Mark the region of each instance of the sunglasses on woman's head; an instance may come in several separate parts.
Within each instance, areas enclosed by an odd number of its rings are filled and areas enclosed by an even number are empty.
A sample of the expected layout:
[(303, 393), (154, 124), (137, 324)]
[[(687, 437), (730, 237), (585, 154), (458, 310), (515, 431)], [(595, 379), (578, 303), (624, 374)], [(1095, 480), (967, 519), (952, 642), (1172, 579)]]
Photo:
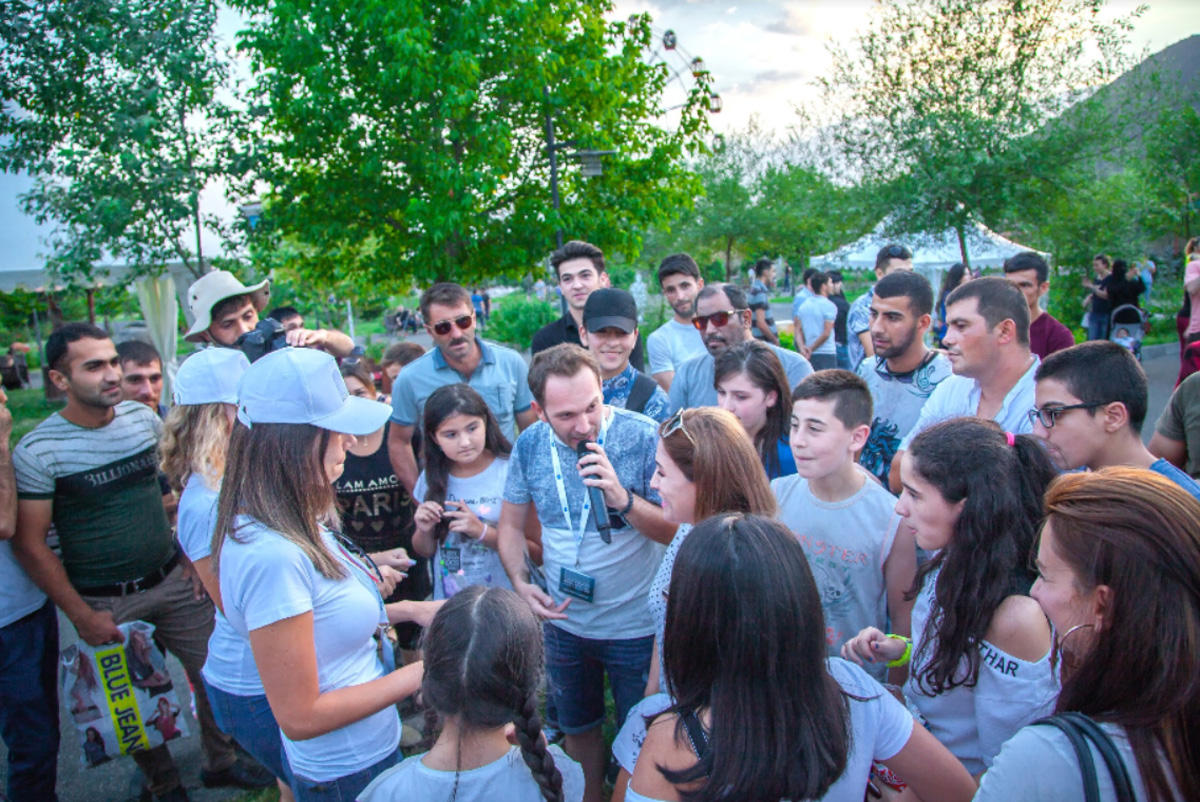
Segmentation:
[(474, 320), (473, 315), (468, 314), (460, 316), (451, 320), (444, 320), (432, 325), (431, 328), (433, 332), (441, 336), (445, 336), (451, 332), (453, 326), (457, 326), (459, 330), (464, 331), (468, 330), (473, 324)]
[(680, 430), (695, 447), (695, 440), (687, 429), (684, 423), (684, 409), (680, 409), (663, 423), (660, 430), (660, 437), (664, 439), (672, 435)]

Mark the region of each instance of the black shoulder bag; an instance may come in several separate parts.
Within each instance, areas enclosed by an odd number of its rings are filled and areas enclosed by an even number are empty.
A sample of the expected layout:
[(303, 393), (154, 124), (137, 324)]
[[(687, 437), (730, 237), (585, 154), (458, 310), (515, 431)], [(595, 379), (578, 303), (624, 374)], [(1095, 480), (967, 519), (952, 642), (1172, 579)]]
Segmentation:
[(1122, 756), (1109, 736), (1087, 715), (1077, 712), (1064, 712), (1036, 721), (1033, 725), (1051, 725), (1057, 728), (1065, 735), (1075, 751), (1079, 763), (1083, 781), (1085, 802), (1100, 802), (1100, 797), (1097, 771), (1089, 744), (1094, 745), (1102, 758), (1112, 781), (1118, 802), (1135, 802), (1132, 784)]

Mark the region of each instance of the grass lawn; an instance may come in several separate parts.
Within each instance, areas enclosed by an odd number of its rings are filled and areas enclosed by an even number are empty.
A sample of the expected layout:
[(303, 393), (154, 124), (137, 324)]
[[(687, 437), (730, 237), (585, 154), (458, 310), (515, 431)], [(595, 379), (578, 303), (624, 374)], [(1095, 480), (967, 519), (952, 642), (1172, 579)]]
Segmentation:
[(10, 441), (10, 446), (15, 446), (22, 436), (29, 432), (39, 423), (53, 412), (62, 408), (64, 402), (47, 402), (44, 398), (42, 389), (23, 389), (8, 392), (8, 407), (11, 411), (14, 419), (13, 430)]

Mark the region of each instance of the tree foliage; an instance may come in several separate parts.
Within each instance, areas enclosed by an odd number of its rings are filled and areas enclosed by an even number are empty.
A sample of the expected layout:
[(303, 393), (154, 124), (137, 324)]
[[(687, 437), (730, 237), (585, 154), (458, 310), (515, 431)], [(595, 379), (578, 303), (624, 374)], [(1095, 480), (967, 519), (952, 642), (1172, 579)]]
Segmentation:
[[(241, 0), (236, 5), (254, 16), (242, 39), (259, 79), (251, 102), (260, 122), (257, 177), (267, 184), (266, 215), (275, 231), (306, 244), (301, 257), (312, 275), (331, 277), (353, 271), (361, 280), (388, 284), (526, 273), (553, 247), (555, 230), (593, 241), (612, 252), (635, 252), (638, 231), (665, 218), (694, 195), (695, 183), (679, 166), (684, 155), (698, 148), (707, 130), (708, 76), (699, 75), (676, 127), (659, 124), (667, 70), (646, 58), (651, 31), (647, 15), (609, 23), (605, 0), (482, 0), (470, 3), (375, 0)], [(560, 175), (561, 210), (551, 210), (545, 116), (553, 115), (557, 139), (570, 143), (559, 155), (578, 150), (618, 150), (603, 162), (603, 175), (586, 179), (569, 163)]]
[(1044, 125), (1084, 99), (1092, 89), (1111, 80), (1126, 66), (1125, 49), (1128, 17), (1109, 24), (1102, 19), (1103, 0), (911, 0), (887, 0), (878, 9), (852, 49), (834, 49), (834, 71), (823, 83), (825, 105), (840, 110), (829, 132), (843, 169), (880, 188), (881, 209), (891, 214), (889, 226), (899, 232), (958, 230), (961, 234), (971, 220), (985, 222), (1010, 207), (1019, 184), (1040, 193), (1070, 192), (1063, 171), (1093, 155), (1098, 144), (1110, 141), (1110, 124), (1096, 122), (1097, 107), (1049, 131)]
[(1157, 119), (1144, 134), (1145, 158), (1139, 165), (1139, 174), (1145, 182), (1151, 207), (1147, 212), (1147, 222), (1157, 230), (1169, 232), (1187, 241), (1195, 232), (1194, 218), (1200, 206), (1200, 114), (1193, 105), (1180, 104), (1179, 107), (1161, 110)]
[(228, 171), (221, 142), (229, 112), (219, 96), (228, 74), (212, 37), (217, 4), (203, 0), (10, 0), (0, 6), (0, 170), (28, 172), (36, 185), (20, 199), (24, 210), (39, 222), (53, 224), (50, 265), (65, 278), (90, 278), (94, 263), (110, 260), (128, 263), (136, 274), (160, 272), (166, 262), (181, 262), (198, 276), (204, 267), (199, 235), (200, 227), (219, 228), (219, 221), (201, 218), (198, 195), (208, 182)]

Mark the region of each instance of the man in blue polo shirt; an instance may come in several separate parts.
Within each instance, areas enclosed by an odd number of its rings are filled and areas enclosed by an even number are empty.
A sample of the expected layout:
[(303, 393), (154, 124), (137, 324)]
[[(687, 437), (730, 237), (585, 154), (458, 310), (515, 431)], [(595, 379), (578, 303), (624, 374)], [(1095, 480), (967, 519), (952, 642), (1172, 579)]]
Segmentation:
[(499, 422), (502, 431), (510, 440), (515, 440), (517, 427), (524, 428), (537, 420), (531, 405), (532, 397), (527, 384), (527, 367), (523, 358), (512, 349), (476, 337), (476, 321), (469, 293), (458, 284), (438, 283), (427, 289), (420, 300), (420, 310), (435, 347), (423, 356), (405, 366), (396, 378), (392, 396), (393, 411), (388, 438), (389, 456), (397, 477), (411, 494), (419, 473), (412, 446), (413, 430), (421, 424), (425, 400), (439, 387), (460, 382), (467, 383), (481, 395)]

